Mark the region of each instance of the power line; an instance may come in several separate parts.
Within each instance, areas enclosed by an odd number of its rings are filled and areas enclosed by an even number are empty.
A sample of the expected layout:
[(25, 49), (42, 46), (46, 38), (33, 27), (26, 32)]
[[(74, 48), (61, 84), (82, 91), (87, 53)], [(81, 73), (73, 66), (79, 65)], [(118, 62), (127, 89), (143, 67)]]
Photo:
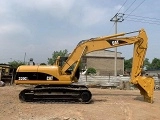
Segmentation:
[(120, 11), (126, 3), (128, 0), (126, 0), (118, 11), (117, 13), (121, 12)]
[(153, 24), (160, 25), (160, 23), (151, 22), (143, 21), (136, 20), (130, 19), (132, 20), (128, 19), (126, 20), (129, 21), (144, 23)]
[(135, 7), (129, 14), (125, 14), (125, 12), (127, 12), (130, 7), (134, 4), (136, 0), (134, 0), (124, 13), (121, 13), (124, 15), (124, 19), (128, 21), (138, 22), (152, 24), (160, 25), (160, 19), (156, 18), (146, 17), (141, 16), (131, 15), (134, 11), (140, 7), (145, 1), (146, 0), (144, 0)]
[(141, 16), (132, 15), (124, 14), (125, 15), (123, 16), (128, 15), (128, 17), (124, 19), (130, 21), (145, 23), (152, 24), (154, 24), (159, 25), (160, 23), (160, 19), (156, 18), (147, 17)]
[(130, 7), (137, 1), (135, 0), (130, 4), (130, 6), (125, 10), (124, 14), (125, 13), (130, 9), (128, 8), (132, 8)]
[(149, 19), (139, 18), (135, 18), (129, 17), (126, 19), (133, 19), (141, 21), (151, 22), (155, 22), (160, 23), (160, 20)]
[(131, 11), (128, 15), (127, 17), (126, 15), (126, 18), (130, 15), (141, 5), (142, 5), (142, 3), (146, 0), (143, 0), (140, 4)]
[(140, 18), (144, 18), (147, 19), (145, 18), (150, 19), (160, 20), (159, 18), (154, 18), (150, 17), (140, 16), (135, 15), (123, 14), (125, 15), (129, 15), (129, 17), (133, 17)]
[[(123, 7), (126, 3), (128, 0), (125, 0), (125, 1), (121, 7), (116, 14), (118, 14)], [(110, 33), (113, 28), (115, 24), (115, 22), (114, 22), (108, 33)]]

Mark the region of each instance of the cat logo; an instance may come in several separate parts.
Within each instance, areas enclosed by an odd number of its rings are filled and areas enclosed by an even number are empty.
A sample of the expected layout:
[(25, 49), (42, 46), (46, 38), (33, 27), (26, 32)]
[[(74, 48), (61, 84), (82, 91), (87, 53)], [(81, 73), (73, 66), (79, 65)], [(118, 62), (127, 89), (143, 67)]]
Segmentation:
[(113, 41), (112, 40), (112, 45), (118, 45), (119, 43), (119, 41), (117, 40)]
[(111, 39), (106, 41), (112, 46), (114, 46), (127, 43), (128, 42), (121, 40)]
[(47, 80), (53, 80), (53, 76), (47, 76)]

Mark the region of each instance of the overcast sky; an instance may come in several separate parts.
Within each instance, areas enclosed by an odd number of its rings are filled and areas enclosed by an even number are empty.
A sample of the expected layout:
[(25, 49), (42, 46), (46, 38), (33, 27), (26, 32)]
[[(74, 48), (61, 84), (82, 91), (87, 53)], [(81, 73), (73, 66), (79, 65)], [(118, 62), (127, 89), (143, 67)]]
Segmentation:
[[(127, 14), (124, 17), (124, 21), (118, 24), (118, 32), (128, 32), (138, 30), (142, 28), (146, 30), (149, 40), (149, 46), (146, 57), (151, 61), (154, 58), (160, 58), (159, 48), (160, 48), (160, 7), (160, 1), (158, 0), (97, 0), (0, 0), (0, 63), (6, 63), (10, 61), (17, 60), (24, 61), (25, 52), (26, 54), (25, 60), (29, 62), (29, 58), (33, 58), (36, 63), (40, 63), (43, 62), (47, 63), (47, 59), (52, 56), (53, 51), (57, 51), (66, 49), (70, 52), (74, 49), (78, 42), (84, 39), (107, 35), (114, 34), (115, 30), (114, 23), (109, 20), (118, 12)], [(128, 59), (132, 57), (133, 45), (117, 48), (118, 52), (122, 52), (122, 57)], [(139, 16), (134, 18), (133, 19), (133, 15)], [(138, 20), (140, 22), (134, 22)]]

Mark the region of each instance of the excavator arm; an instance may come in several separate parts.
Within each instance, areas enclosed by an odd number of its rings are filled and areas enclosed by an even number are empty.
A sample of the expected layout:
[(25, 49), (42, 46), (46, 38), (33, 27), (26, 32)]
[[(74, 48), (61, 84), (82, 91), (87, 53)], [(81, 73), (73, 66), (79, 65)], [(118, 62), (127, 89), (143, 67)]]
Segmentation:
[[(132, 69), (131, 74), (131, 78), (130, 82), (134, 84), (139, 89), (141, 94), (144, 96), (144, 100), (152, 103), (153, 101), (154, 82), (153, 78), (151, 77), (142, 76), (141, 73), (146, 52), (148, 43), (148, 39), (146, 33), (144, 29), (140, 29), (142, 30), (128, 33), (123, 33), (110, 36), (106, 36), (102, 37), (92, 38), (88, 40), (84, 40), (80, 42), (74, 50), (69, 56), (65, 64), (63, 65), (61, 70), (62, 74), (66, 74), (66, 72), (74, 63), (75, 65), (75, 66), (72, 72), (71, 77), (72, 81), (74, 79), (75, 73), (78, 68), (80, 61), (81, 57), (84, 55), (93, 51), (111, 48), (128, 45), (134, 44), (133, 57)], [(133, 33), (136, 33), (134, 32), (139, 32), (139, 34), (137, 36), (125, 37), (125, 35)]]

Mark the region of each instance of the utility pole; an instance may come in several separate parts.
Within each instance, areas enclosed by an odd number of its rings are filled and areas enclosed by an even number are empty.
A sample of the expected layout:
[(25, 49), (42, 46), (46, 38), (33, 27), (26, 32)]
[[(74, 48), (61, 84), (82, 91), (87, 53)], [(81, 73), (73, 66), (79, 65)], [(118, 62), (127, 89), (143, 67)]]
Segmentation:
[(24, 63), (25, 65), (26, 53), (25, 51), (24, 58)]
[[(115, 34), (117, 34), (117, 24), (118, 22), (122, 22), (124, 19), (123, 18), (124, 14), (120, 13), (116, 13), (116, 15), (110, 19), (110, 21), (115, 23)], [(117, 47), (115, 47), (115, 60), (114, 73), (115, 79), (117, 76)]]

